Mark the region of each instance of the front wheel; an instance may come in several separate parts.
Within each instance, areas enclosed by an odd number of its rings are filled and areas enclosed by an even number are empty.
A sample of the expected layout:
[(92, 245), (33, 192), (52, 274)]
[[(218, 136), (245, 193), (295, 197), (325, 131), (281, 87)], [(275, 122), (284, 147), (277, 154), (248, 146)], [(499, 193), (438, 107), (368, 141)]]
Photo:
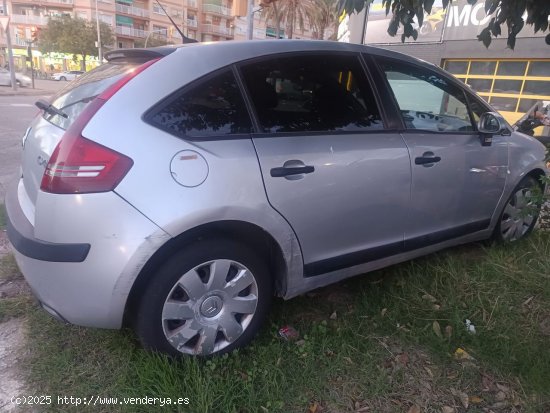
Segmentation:
[(63, 76), (61, 78), (60, 76), (60, 81), (67, 81), (67, 78)]
[(510, 242), (516, 241), (525, 237), (533, 230), (540, 212), (540, 206), (534, 196), (534, 195), (540, 188), (536, 180), (531, 177), (526, 177), (519, 183), (513, 191), (505, 206), (495, 230), (494, 237), (497, 241)]
[(253, 338), (259, 329), (269, 309), (272, 293), (272, 284), (266, 265), (253, 250), (239, 243), (219, 239), (201, 241), (186, 248), (166, 262), (152, 278), (144, 292), (139, 305), (136, 322), (136, 331), (144, 347), (175, 356), (185, 355), (204, 356), (226, 353), (245, 345)]

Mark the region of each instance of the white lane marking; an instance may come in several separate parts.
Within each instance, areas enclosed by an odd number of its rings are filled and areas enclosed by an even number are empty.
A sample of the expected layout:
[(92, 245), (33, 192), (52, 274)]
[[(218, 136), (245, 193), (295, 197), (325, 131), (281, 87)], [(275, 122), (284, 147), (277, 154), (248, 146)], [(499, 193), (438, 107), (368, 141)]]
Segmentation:
[(18, 107), (31, 107), (35, 105), (24, 103), (13, 103), (8, 105), (11, 105), (9, 106)]

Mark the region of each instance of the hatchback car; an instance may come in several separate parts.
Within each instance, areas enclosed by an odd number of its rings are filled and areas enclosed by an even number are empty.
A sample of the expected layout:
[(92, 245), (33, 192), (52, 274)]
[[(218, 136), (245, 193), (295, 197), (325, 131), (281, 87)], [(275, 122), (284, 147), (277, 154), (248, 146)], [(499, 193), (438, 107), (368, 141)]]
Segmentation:
[(86, 72), (73, 70), (74, 71), (66, 71), (52, 74), (51, 77), (52, 80), (61, 81), (71, 81), (75, 79), (85, 73)]
[[(15, 75), (16, 82), (18, 86), (28, 87), (32, 84), (31, 78), (21, 73), (16, 72)], [(0, 85), (11, 86), (11, 79), (10, 72), (4, 68), (0, 68)]]
[(249, 342), (263, 323), (273, 295), (287, 299), (346, 278), (459, 244), (490, 238), (511, 242), (526, 236), (534, 227), (539, 211), (529, 196), (547, 173), (544, 147), (532, 138), (516, 132), (478, 96), (442, 69), (407, 56), (377, 48), (332, 42), (282, 41), (232, 42), (111, 51), (106, 55), (107, 63), (77, 79), (50, 101), (38, 101), (41, 111), (23, 137), (22, 176), (7, 193), (8, 232), (20, 268), (43, 308), (60, 320), (84, 326), (111, 328), (132, 325), (144, 346), (170, 354), (209, 355), (228, 352)]

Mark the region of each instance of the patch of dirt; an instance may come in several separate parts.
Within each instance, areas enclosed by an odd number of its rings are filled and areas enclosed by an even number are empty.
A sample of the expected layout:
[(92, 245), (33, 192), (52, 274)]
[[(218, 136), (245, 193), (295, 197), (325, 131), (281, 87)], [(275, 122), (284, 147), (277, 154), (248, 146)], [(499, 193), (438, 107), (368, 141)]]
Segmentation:
[(7, 235), (6, 230), (1, 230), (0, 228), (0, 258), (1, 258), (9, 253), (10, 249), (9, 242), (7, 238)]
[(20, 359), (24, 345), (25, 333), (25, 322), (20, 318), (16, 318), (0, 324), (0, 412), (11, 412), (19, 408), (10, 402), (12, 397), (20, 395), (24, 389), (24, 385), (19, 368), (21, 364)]
[[(21, 373), (20, 368), (22, 364), (21, 358), (25, 342), (26, 332), (25, 334), (26, 324), (22, 318), (14, 318), (0, 324), (0, 412), (22, 411), (21, 407), (17, 406), (10, 401), (12, 397), (21, 395), (24, 389), (24, 384)], [(29, 294), (29, 287), (22, 277), (14, 275), (8, 274), (0, 280), (0, 300)], [(5, 230), (0, 230), (0, 260), (10, 253), (10, 247)]]

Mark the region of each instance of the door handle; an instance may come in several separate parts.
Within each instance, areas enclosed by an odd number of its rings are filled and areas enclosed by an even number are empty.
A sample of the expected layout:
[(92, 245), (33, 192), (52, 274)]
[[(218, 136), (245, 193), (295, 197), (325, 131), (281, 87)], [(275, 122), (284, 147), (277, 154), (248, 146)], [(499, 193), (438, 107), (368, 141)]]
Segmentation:
[(307, 174), (314, 172), (315, 170), (314, 166), (304, 166), (286, 167), (278, 167), (270, 169), (270, 175), (273, 177), (285, 177), (290, 175)]
[(423, 156), (415, 158), (415, 164), (418, 165), (424, 165), (433, 164), (441, 161), (441, 157), (437, 156), (436, 155), (435, 157), (433, 153), (424, 153)]

